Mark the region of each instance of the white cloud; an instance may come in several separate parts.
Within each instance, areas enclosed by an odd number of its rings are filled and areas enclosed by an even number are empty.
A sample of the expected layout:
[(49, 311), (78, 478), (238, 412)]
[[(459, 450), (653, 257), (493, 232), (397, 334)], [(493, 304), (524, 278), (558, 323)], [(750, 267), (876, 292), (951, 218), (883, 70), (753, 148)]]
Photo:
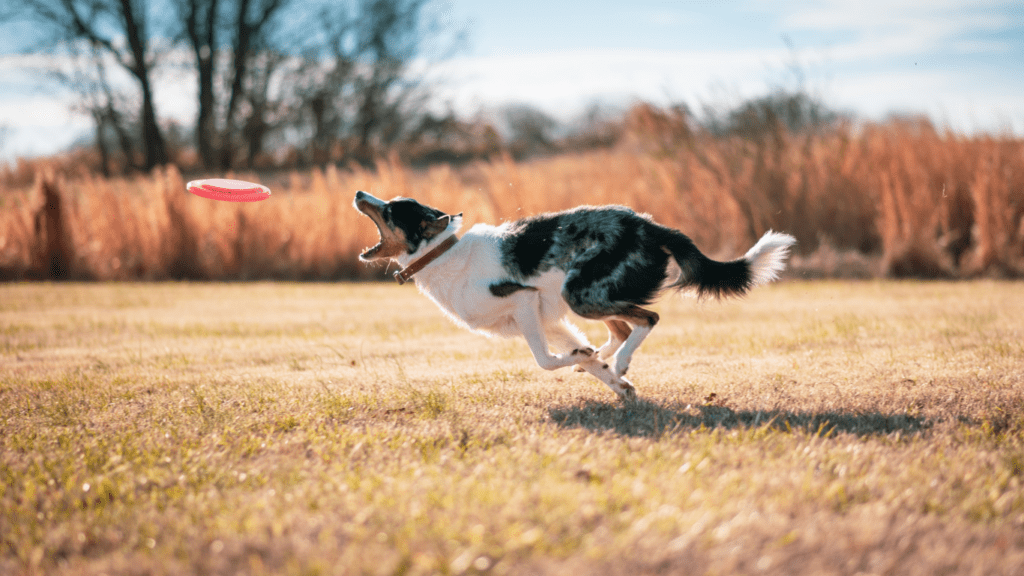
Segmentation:
[(91, 125), (83, 119), (75, 119), (65, 124), (26, 125), (28, 124), (13, 125), (0, 144), (0, 162), (11, 161), (19, 157), (28, 157), (52, 154), (68, 147), (88, 134), (91, 129)]
[(641, 10), (641, 17), (647, 23), (655, 26), (676, 27), (691, 23), (692, 19), (678, 10), (662, 9)]
[(844, 0), (791, 0), (783, 3), (773, 0), (752, 3), (765, 9), (781, 13), (781, 19), (784, 24), (797, 27), (830, 30), (854, 29), (859, 30), (870, 30), (919, 25), (923, 23), (958, 30), (992, 29), (1006, 26), (1009, 22), (1006, 16), (994, 12), (1008, 6), (1006, 1), (990, 0), (931, 0), (925, 3), (918, 0), (861, 0), (855, 3)]
[(627, 100), (637, 98), (658, 101), (670, 99), (694, 99), (715, 83), (724, 83), (740, 90), (764, 88), (764, 71), (784, 58), (785, 50), (781, 48), (773, 50), (695, 51), (619, 50), (584, 50), (532, 55), (482, 58), (460, 58), (444, 63), (436, 72), (447, 80), (448, 96), (459, 109), (465, 110), (481, 104), (498, 104), (514, 102), (534, 103), (559, 116), (571, 116), (593, 99)]
[[(857, 2), (842, 0), (809, 1), (794, 0), (783, 3), (774, 2), (770, 5), (781, 12), (780, 19), (781, 25), (792, 30), (839, 34), (844, 33), (852, 34), (852, 39), (838, 42), (830, 52), (837, 60), (849, 62), (865, 59), (886, 58), (934, 53), (941, 51), (963, 52), (990, 51), (1005, 51), (1011, 48), (1009, 42), (990, 40), (967, 40), (965, 36), (1002, 30), (1014, 24), (1011, 18), (999, 11), (1006, 6), (1006, 2), (984, 1), (935, 0), (925, 3), (918, 0), (865, 0)], [(765, 2), (755, 3), (767, 7)]]
[(15, 98), (3, 98), (0, 102), (0, 124), (15, 126), (23, 125), (40, 127), (47, 126), (62, 126), (74, 121), (78, 116), (70, 112), (66, 101), (43, 94), (36, 96), (31, 96)]
[[(445, 63), (441, 74), (448, 79), (448, 97), (458, 111), (468, 113), (481, 106), (517, 102), (531, 103), (564, 120), (576, 115), (592, 100), (623, 104), (637, 98), (660, 103), (684, 101), (694, 106), (706, 102), (731, 104), (764, 93), (769, 87), (768, 81), (791, 57), (782, 47), (769, 50), (665, 51), (643, 50), (590, 50), (494, 58), (462, 58)], [(909, 57), (897, 65), (876, 62), (867, 68), (858, 66), (866, 57), (881, 59), (894, 52), (915, 53), (915, 41), (892, 36), (877, 44), (837, 48), (824, 59), (811, 65), (826, 68), (828, 77), (823, 86), (812, 85), (830, 106), (878, 119), (892, 112), (923, 112), (960, 131), (1001, 130), (1009, 127), (1024, 133), (1024, 102), (1018, 97), (1020, 81), (994, 72), (984, 79), (980, 71), (967, 67), (925, 66), (926, 58), (916, 67)]]
[(971, 81), (967, 72), (963, 77), (940, 70), (903, 71), (896, 71), (846, 76), (835, 83), (834, 96), (828, 102), (841, 108), (854, 109), (871, 119), (880, 119), (890, 113), (915, 113), (928, 115), (935, 123), (966, 133), (981, 131), (999, 132), (1008, 129), (1017, 134), (1024, 133), (1024, 105), (1012, 87), (996, 86), (984, 81)]

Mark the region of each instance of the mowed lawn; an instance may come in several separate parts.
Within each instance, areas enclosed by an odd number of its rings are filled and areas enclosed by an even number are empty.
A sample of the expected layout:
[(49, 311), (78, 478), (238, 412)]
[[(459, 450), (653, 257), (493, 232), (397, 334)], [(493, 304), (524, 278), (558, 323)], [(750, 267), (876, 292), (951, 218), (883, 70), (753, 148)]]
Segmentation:
[[(522, 340), (496, 340), (459, 330), (411, 286), (352, 284), (0, 284), (0, 574), (787, 574), (1024, 574), (1024, 284), (1017, 282), (786, 282), (756, 290), (745, 299), (710, 303), (674, 296), (655, 306), (663, 320), (634, 358), (630, 374), (641, 400), (626, 405), (585, 373), (539, 370)], [(582, 321), (597, 345), (604, 341), (603, 327)]]

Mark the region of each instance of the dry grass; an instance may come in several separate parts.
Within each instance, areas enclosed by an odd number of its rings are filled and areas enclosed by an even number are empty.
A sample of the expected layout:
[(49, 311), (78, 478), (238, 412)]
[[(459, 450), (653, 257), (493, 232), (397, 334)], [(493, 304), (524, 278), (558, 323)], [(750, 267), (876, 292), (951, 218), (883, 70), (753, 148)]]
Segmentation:
[[(380, 276), (380, 270), (366, 271), (355, 259), (361, 248), (374, 242), (374, 230), (349, 207), (355, 190), (363, 189), (385, 198), (403, 194), (454, 212), (465, 211), (467, 224), (491, 222), (588, 203), (630, 205), (688, 233), (706, 252), (725, 258), (741, 254), (768, 228), (787, 231), (800, 240), (794, 269), (804, 276), (879, 276), (945, 278), (1018, 277), (1024, 274), (1024, 141), (1010, 136), (965, 136), (936, 130), (929, 123), (907, 121), (795, 134), (780, 129), (757, 138), (719, 137), (688, 129), (687, 118), (641, 105), (631, 112), (625, 139), (614, 150), (564, 155), (519, 164), (504, 156), (455, 169), (442, 165), (418, 172), (392, 159), (369, 170), (360, 168), (315, 170), (264, 179), (276, 195), (254, 206), (219, 203), (186, 194), (182, 176), (173, 168), (140, 178), (104, 180), (90, 176), (38, 176), (36, 187), (0, 189), (0, 278), (143, 279), (330, 279)], [(55, 258), (66, 245), (70, 256)]]
[(758, 290), (745, 300), (718, 304), (671, 298), (657, 307), (663, 320), (635, 359), (631, 373), (642, 401), (623, 406), (598, 382), (570, 371), (544, 372), (534, 366), (524, 342), (485, 339), (456, 329), (412, 289), (390, 285), (253, 284), (0, 284), (0, 573), (9, 574), (473, 574), (703, 574), (1020, 574), (1024, 569), (1024, 310), (1019, 283), (981, 281), (969, 283), (785, 283)]

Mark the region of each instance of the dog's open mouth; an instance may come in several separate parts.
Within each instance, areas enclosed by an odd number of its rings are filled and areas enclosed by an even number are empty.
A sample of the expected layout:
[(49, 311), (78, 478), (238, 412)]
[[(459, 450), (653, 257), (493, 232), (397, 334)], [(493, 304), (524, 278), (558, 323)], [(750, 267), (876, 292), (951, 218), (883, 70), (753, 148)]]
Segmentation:
[(353, 206), (361, 213), (369, 218), (376, 226), (379, 238), (377, 244), (364, 249), (359, 256), (360, 260), (367, 261), (375, 259), (384, 246), (385, 233), (381, 208), (386, 203), (362, 191), (357, 193)]
[(384, 243), (383, 239), (384, 235), (380, 222), (379, 224), (376, 218), (374, 218), (361, 209), (359, 211), (370, 218), (376, 227), (378, 236), (378, 242), (374, 245), (364, 249), (359, 256), (360, 259), (365, 261), (373, 259), (382, 248)]
[[(359, 256), (360, 260), (367, 261), (374, 259), (374, 257), (381, 249), (383, 245), (382, 241), (379, 241), (377, 244), (366, 248), (361, 252)], [(378, 230), (379, 233), (379, 227)]]

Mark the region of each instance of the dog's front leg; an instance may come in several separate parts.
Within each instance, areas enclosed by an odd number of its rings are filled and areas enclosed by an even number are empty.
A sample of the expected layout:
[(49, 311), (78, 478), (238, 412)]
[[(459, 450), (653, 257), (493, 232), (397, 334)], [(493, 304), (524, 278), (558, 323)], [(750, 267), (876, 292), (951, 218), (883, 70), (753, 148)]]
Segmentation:
[[(636, 398), (635, 390), (631, 383), (624, 378), (614, 373), (608, 363), (598, 354), (589, 354), (576, 365), (576, 371), (586, 371), (604, 383), (624, 400), (631, 400)], [(557, 345), (560, 340), (570, 348), (586, 350), (592, 350), (586, 342), (586, 338), (582, 334), (574, 335), (570, 324), (564, 321), (561, 325), (550, 327), (548, 333)]]
[(563, 354), (551, 354), (543, 327), (539, 307), (539, 296), (535, 293), (521, 293), (514, 296), (520, 300), (513, 318), (519, 330), (526, 340), (533, 355), (538, 365), (546, 370), (552, 370), (580, 363), (594, 354), (593, 348), (579, 348)]
[[(614, 373), (609, 365), (599, 358), (592, 347), (580, 342), (579, 347), (567, 353), (554, 355), (550, 354), (539, 310), (539, 300), (535, 294), (528, 295), (523, 294), (523, 300), (514, 317), (521, 332), (526, 339), (537, 362), (543, 368), (551, 370), (576, 364), (604, 383), (623, 400), (632, 400), (636, 398), (635, 387), (623, 377)], [(583, 337), (576, 338), (564, 326), (558, 326), (553, 336), (561, 343), (579, 342)]]
[(595, 356), (587, 361), (580, 363), (580, 367), (604, 383), (624, 401), (635, 400), (636, 396), (635, 388), (627, 379), (612, 372), (609, 365)]

